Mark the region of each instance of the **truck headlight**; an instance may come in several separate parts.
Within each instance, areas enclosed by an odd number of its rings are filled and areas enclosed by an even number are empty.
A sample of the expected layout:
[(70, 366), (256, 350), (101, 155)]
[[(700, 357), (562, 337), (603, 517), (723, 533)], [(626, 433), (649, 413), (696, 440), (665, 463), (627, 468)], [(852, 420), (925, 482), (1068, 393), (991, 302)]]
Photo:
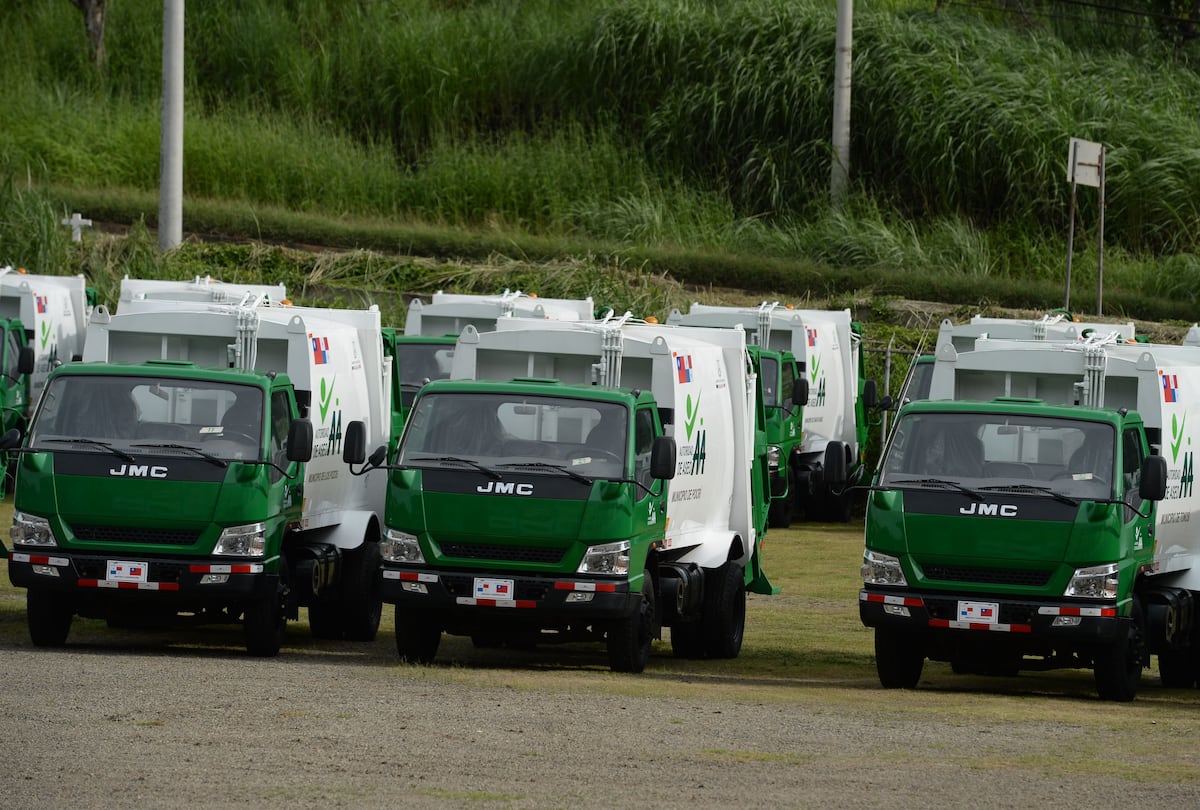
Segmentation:
[(861, 575), (865, 584), (876, 585), (908, 586), (901, 567), (900, 560), (896, 557), (866, 549), (861, 570)]
[(380, 546), (382, 559), (387, 562), (410, 564), (424, 564), (425, 560), (419, 545), (418, 538), (414, 535), (388, 528), (384, 533)]
[(222, 531), (215, 548), (213, 554), (219, 556), (256, 557), (263, 557), (265, 553), (265, 523), (256, 523), (227, 527)]
[(1064, 592), (1065, 597), (1104, 599), (1116, 599), (1118, 594), (1119, 576), (1119, 571), (1117, 562), (1104, 565), (1076, 569)]
[(630, 541), (626, 541), (592, 546), (587, 549), (580, 564), (577, 569), (578, 574), (628, 575), (629, 570), (629, 557)]
[(10, 534), (10, 538), (14, 545), (53, 547), (58, 546), (48, 521), (44, 518), (27, 514), (19, 511), (14, 511)]

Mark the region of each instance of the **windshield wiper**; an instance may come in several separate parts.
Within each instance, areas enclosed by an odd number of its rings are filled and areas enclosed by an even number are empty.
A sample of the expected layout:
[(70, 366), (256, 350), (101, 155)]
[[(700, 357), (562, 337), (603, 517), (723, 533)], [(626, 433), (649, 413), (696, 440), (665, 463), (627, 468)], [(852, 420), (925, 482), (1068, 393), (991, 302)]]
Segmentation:
[(227, 462), (195, 447), (176, 443), (141, 443), (132, 445), (134, 447), (158, 449), (173, 449), (189, 451), (218, 466), (223, 468), (228, 466)]
[(1009, 485), (1000, 485), (981, 487), (980, 491), (1020, 492), (1027, 493), (1032, 493), (1034, 492), (1046, 494), (1059, 502), (1073, 506), (1077, 506), (1079, 501), (1076, 499), (1059, 492), (1053, 490), (1051, 487), (1045, 486), (1022, 484), (1011, 484)]
[(470, 465), (486, 475), (493, 480), (500, 480), (502, 477), (499, 473), (473, 460), (452, 456), (426, 456), (411, 459), (411, 461), (433, 461), (451, 463), (457, 463)]
[(907, 479), (892, 481), (887, 484), (890, 486), (908, 484), (917, 484), (925, 486), (937, 486), (950, 487), (958, 490), (977, 501), (982, 501), (984, 497), (976, 491), (959, 483), (947, 480), (935, 478), (924, 478), (920, 479)]
[(545, 462), (527, 462), (523, 463), (506, 463), (497, 466), (508, 468), (527, 468), (553, 470), (561, 472), (565, 474), (574, 480), (589, 485), (593, 483), (593, 479), (562, 466)]
[(109, 443), (99, 440), (88, 438), (63, 438), (61, 439), (45, 439), (45, 443), (66, 443), (85, 444), (102, 448), (103, 449), (127, 462), (133, 462), (136, 460), (134, 456), (115, 448)]

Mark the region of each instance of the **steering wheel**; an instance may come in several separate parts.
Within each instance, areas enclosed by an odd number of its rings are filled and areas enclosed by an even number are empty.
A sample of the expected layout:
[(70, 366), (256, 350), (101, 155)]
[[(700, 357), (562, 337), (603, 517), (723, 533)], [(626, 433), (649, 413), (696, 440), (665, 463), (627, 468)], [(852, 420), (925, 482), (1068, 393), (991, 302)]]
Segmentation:
[(620, 455), (609, 451), (597, 448), (588, 448), (588, 449), (573, 451), (566, 457), (569, 460), (584, 458), (590, 458), (594, 459), (598, 457), (602, 459), (610, 461), (616, 464), (620, 465), (623, 461)]
[(242, 439), (249, 445), (257, 445), (257, 439), (253, 436), (240, 430), (233, 430), (226, 428), (221, 432), (221, 438), (226, 439), (231, 439), (238, 437)]

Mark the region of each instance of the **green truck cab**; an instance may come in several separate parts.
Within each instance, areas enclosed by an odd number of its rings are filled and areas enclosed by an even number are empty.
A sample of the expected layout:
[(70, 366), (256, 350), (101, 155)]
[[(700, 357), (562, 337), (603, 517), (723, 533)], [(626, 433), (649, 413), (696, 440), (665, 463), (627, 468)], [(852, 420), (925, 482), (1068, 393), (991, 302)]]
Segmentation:
[(803, 405), (808, 401), (808, 383), (794, 356), (790, 352), (765, 349), (756, 345), (748, 345), (747, 350), (762, 390), (764, 440), (767, 446), (770, 489), (769, 524), (773, 528), (786, 528), (791, 524), (796, 501), (795, 495), (790, 488), (792, 477), (788, 473), (791, 459), (801, 452), (803, 437)]
[[(467, 328), (458, 342), (452, 379), (428, 383), (418, 394), (388, 478), (382, 573), (383, 600), (394, 604), (397, 650), (405, 662), (433, 661), (444, 633), (471, 637), (478, 645), (551, 643), (586, 640), (604, 642), (612, 670), (641, 672), (663, 627), (670, 627), (673, 652), (680, 657), (736, 657), (744, 634), (746, 591), (774, 592), (760, 565), (769, 491), (761, 404), (747, 359), (743, 333), (730, 330), (687, 330), (631, 323), (597, 324), (515, 320), (488, 334)], [(358, 425), (349, 424), (344, 460), (362, 464), (367, 450)], [(375, 450), (361, 474), (383, 465), (385, 450)]]
[[(185, 362), (157, 361), (132, 365), (72, 364), (51, 372), (19, 457), (9, 574), (14, 585), (27, 588), (28, 625), (33, 642), (40, 647), (64, 644), (74, 615), (106, 619), (115, 624), (160, 625), (183, 614), (196, 623), (235, 621), (245, 612), (246, 642), (251, 653), (275, 654), (283, 631), (275, 616), (286, 593), (282, 563), (287, 532), (300, 520), (303, 464), (311, 454), (311, 424), (300, 418), (291, 381), (284, 375), (228, 370), (204, 370)], [(4, 441), (11, 453), (20, 440), (19, 430), (11, 430)]]
[(393, 419), (390, 450), (392, 457), (417, 393), (424, 384), (433, 380), (444, 379), (449, 376), (453, 353), (457, 337), (453, 335), (437, 336), (406, 335), (393, 327), (384, 327), (382, 331), (385, 355), (389, 356), (392, 366), (392, 385)]

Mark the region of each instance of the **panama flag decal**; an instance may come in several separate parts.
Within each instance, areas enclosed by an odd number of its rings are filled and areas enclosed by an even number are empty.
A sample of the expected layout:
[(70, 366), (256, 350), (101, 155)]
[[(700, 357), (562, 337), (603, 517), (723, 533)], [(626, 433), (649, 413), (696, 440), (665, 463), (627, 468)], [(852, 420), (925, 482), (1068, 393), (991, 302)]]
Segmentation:
[(691, 355), (675, 355), (675, 360), (677, 371), (678, 383), (687, 383), (692, 381), (692, 371), (693, 367)]
[(1159, 369), (1159, 373), (1162, 385), (1164, 403), (1174, 403), (1178, 401), (1178, 380), (1176, 374), (1167, 374), (1163, 371)]
[(44, 314), (47, 312), (48, 304), (48, 300), (47, 296), (35, 295), (36, 310), (38, 314)]
[(329, 360), (329, 345), (328, 338), (315, 337), (310, 335), (314, 360), (315, 365), (320, 365), (327, 364)]
[(817, 341), (817, 328), (807, 327), (806, 328), (807, 346), (814, 347)]

